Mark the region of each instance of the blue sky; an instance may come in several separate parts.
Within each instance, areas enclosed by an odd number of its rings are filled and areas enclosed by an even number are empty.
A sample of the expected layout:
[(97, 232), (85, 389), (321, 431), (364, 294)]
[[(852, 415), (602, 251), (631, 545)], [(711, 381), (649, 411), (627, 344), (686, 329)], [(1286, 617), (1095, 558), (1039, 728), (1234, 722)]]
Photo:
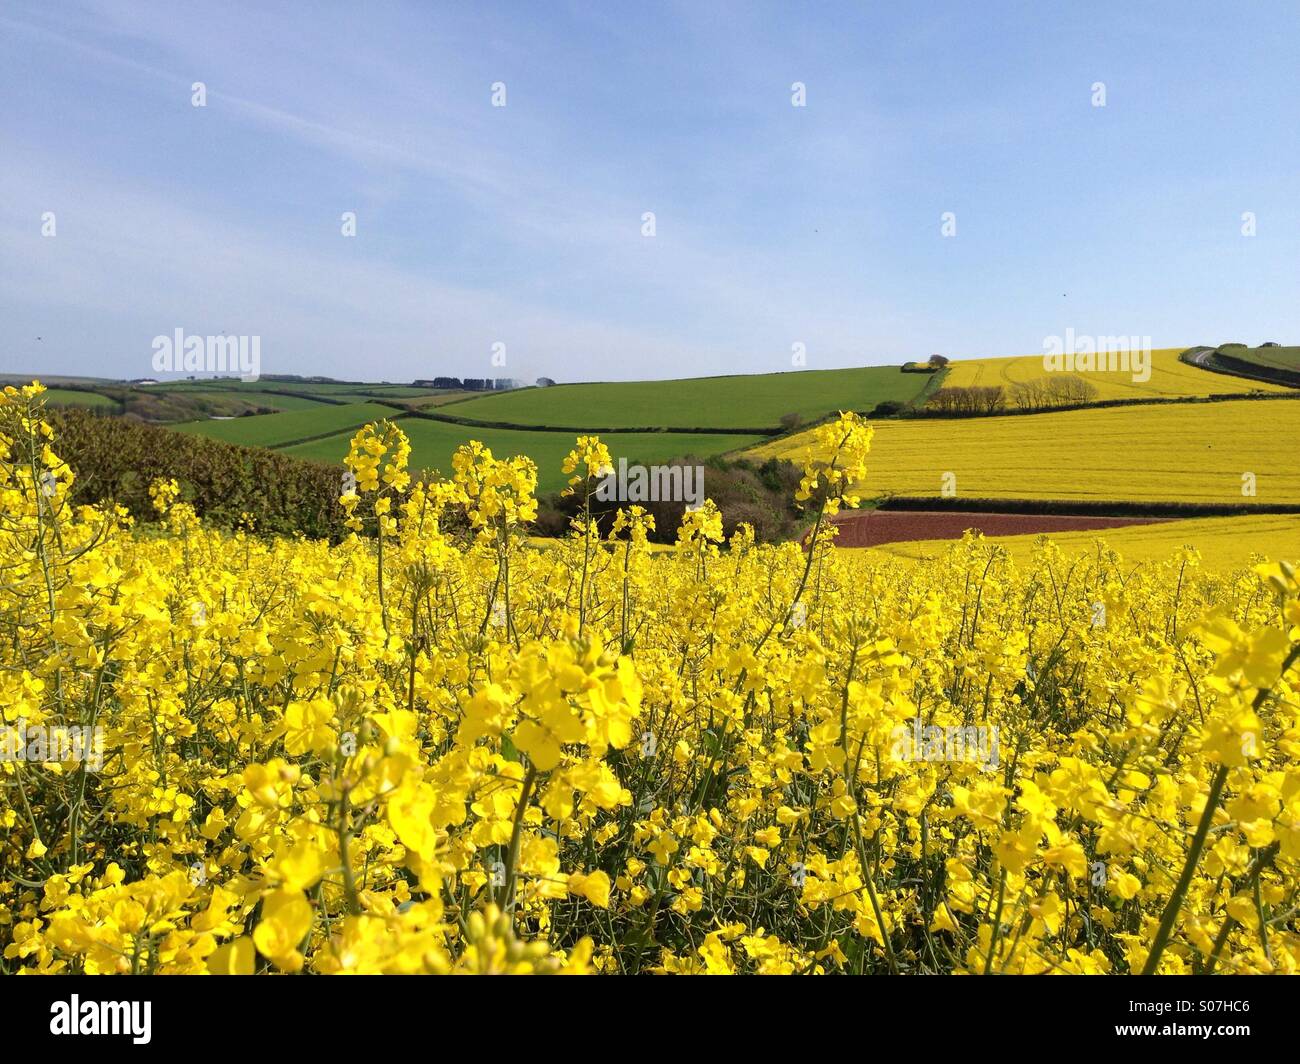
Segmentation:
[[(808, 368), (893, 363), (939, 351), (954, 357), (1037, 352), (1049, 334), (1151, 335), (1154, 347), (1234, 340), (1300, 342), (1300, 8), (1294, 3), (773, 3), (55, 4), (9, 0), (0, 8), (0, 372), (149, 376), (152, 337), (170, 333), (260, 335), (263, 372), (397, 380), (438, 375), (624, 379), (789, 370), (792, 343), (805, 344)], [(340, 235), (342, 212), (357, 212), (357, 237)], [(191, 106), (193, 82), (206, 83), (207, 107)], [(806, 84), (807, 107), (791, 106), (793, 82)], [(506, 344), (506, 369), (489, 364), (495, 342)], [(506, 107), (491, 106), (492, 83), (506, 84)], [(57, 236), (41, 236), (43, 213), (55, 212)], [(956, 214), (956, 236), (941, 236), (942, 213)], [(1092, 106), (1092, 83), (1106, 84), (1106, 107)], [(1257, 235), (1241, 235), (1244, 211), (1255, 212)], [(645, 211), (655, 212), (656, 236), (641, 235)]]

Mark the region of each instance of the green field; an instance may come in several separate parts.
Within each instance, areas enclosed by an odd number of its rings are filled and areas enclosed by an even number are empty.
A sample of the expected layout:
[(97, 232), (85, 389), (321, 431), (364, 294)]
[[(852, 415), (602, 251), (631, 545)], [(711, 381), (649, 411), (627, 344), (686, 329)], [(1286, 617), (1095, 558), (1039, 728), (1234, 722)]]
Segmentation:
[[(412, 451), (410, 465), (413, 470), (438, 471), (448, 476), (451, 471), (451, 456), (458, 447), (472, 439), (486, 444), (498, 458), (526, 454), (538, 464), (539, 494), (561, 490), (566, 482), (560, 466), (564, 457), (574, 446), (574, 437), (561, 432), (488, 429), (464, 426), (407, 416), (398, 423), (410, 440)], [(614, 457), (650, 464), (688, 455), (703, 457), (753, 445), (761, 440), (758, 436), (733, 434), (643, 433), (618, 433), (601, 436)], [(281, 453), (315, 461), (341, 464), (348, 451), (350, 432), (281, 449)]]
[(410, 398), (447, 394), (435, 389), (414, 387), (409, 385), (359, 382), (330, 382), (284, 381), (268, 379), (246, 382), (231, 378), (170, 381), (148, 386), (150, 391), (186, 393), (203, 392), (220, 392), (242, 395), (269, 393), (289, 393), (307, 396), (319, 396), (330, 399), (360, 395), (365, 397)]
[[(424, 405), (462, 398), (471, 393), (418, 388), (407, 385), (337, 382), (280, 381), (265, 379), (254, 382), (244, 382), (228, 378), (219, 380), (176, 381), (138, 388), (130, 393), (133, 397), (153, 396), (153, 406), (167, 405), (167, 413), (184, 412), (181, 416), (164, 416), (154, 419), (177, 423), (203, 420), (203, 415), (241, 414), (249, 407), (290, 411), (321, 409), (334, 405), (375, 403), (386, 400)], [(218, 404), (217, 409), (202, 409), (203, 404)]]
[[(156, 424), (187, 426), (184, 431), (201, 433), (232, 442), (262, 444), (261, 429), (220, 427), (226, 418), (262, 417), (277, 412), (305, 412), (325, 410), (332, 406), (391, 403), (389, 413), (401, 413), (403, 408), (434, 406), (475, 396), (473, 392), (388, 383), (262, 379), (248, 383), (233, 377), (170, 380), (148, 385), (107, 379), (45, 376), (46, 402), (51, 406), (80, 406)], [(0, 374), (0, 387), (7, 383), (24, 384), (43, 377), (36, 374)], [(341, 422), (328, 421), (321, 431), (336, 432)], [(273, 439), (281, 439), (278, 428)]]
[(114, 398), (94, 392), (71, 389), (49, 388), (45, 393), (45, 401), (54, 406), (80, 406), (107, 412), (117, 412), (121, 406)]
[(307, 402), (310, 408), (266, 415), (196, 421), (174, 426), (179, 431), (202, 435), (225, 442), (249, 446), (273, 447), (328, 434), (349, 432), (369, 422), (392, 416), (396, 413), (392, 408), (372, 403), (334, 405)]
[(306, 394), (330, 395), (336, 393), (344, 393), (372, 386), (360, 383), (292, 381), (277, 381), (263, 378), (257, 381), (246, 382), (233, 378), (209, 378), (211, 379), (165, 381), (148, 387), (156, 391), (219, 391), (250, 392), (282, 391)]
[(462, 391), (445, 391), (447, 392), (433, 393), (402, 400), (404, 405), (413, 409), (426, 409), (459, 402), (464, 399), (472, 397), (477, 393)]
[(746, 376), (715, 377), (675, 380), (556, 385), (548, 388), (530, 388), (478, 397), (446, 406), (444, 413), (489, 422), (561, 427), (778, 428), (783, 415), (797, 413), (806, 423), (843, 408), (867, 412), (884, 400), (908, 401), (916, 397), (931, 377), (924, 374), (902, 373), (898, 367), (872, 367), (836, 370), (814, 370)]
[(1233, 368), (1231, 360), (1237, 360), (1251, 367), (1257, 367), (1270, 376), (1293, 386), (1300, 385), (1300, 346), (1248, 347), (1226, 345), (1219, 348), (1210, 359), (1210, 367), (1218, 366), (1230, 372)]
[[(199, 394), (224, 397), (232, 395), (252, 400), (261, 406), (276, 408), (283, 411), (297, 411), (302, 410), (317, 411), (326, 408), (331, 404), (323, 402), (320, 399), (305, 395), (293, 395), (263, 392), (242, 396), (237, 392), (226, 392), (214, 390), (211, 392), (187, 393), (191, 395)], [(366, 402), (371, 400), (359, 399), (358, 402)]]
[(367, 386), (360, 386), (356, 390), (343, 393), (330, 393), (328, 398), (336, 400), (340, 399), (352, 402), (364, 402), (391, 401), (400, 403), (404, 406), (420, 407), (441, 405), (448, 402), (455, 402), (477, 394), (464, 391), (428, 392), (410, 389), (371, 388)]
[[(449, 393), (431, 389), (418, 388), (404, 385), (367, 385), (351, 385), (349, 394), (353, 393), (367, 396), (397, 399), (413, 398), (444, 395)], [(454, 394), (471, 394), (458, 392)]]

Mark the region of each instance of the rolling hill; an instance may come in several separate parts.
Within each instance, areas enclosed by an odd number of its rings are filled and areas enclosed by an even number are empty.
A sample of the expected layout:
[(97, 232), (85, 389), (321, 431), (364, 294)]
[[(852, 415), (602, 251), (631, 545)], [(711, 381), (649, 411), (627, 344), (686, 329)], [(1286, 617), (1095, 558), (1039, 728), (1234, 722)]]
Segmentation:
[[(1150, 377), (1145, 381), (1135, 381), (1131, 372), (1121, 370), (1080, 372), (1075, 374), (1096, 388), (1096, 400), (1113, 400), (1191, 397), (1258, 392), (1283, 392), (1289, 390), (1282, 385), (1230, 377), (1179, 360), (1182, 349), (1158, 349), (1151, 352)], [(1044, 358), (1042, 354), (1012, 357), (953, 360), (943, 384), (953, 387), (1011, 386), (1052, 376), (1044, 369)]]
[(396, 415), (392, 408), (373, 403), (352, 403), (340, 405), (310, 404), (308, 408), (263, 415), (198, 421), (172, 426), (176, 430), (246, 446), (277, 447), (356, 429), (367, 423)]
[[(410, 467), (416, 470), (437, 470), (449, 476), (452, 456), (457, 448), (472, 439), (486, 444), (498, 458), (526, 454), (538, 465), (538, 493), (558, 492), (567, 481), (560, 468), (564, 456), (574, 447), (574, 435), (565, 432), (474, 428), (428, 419), (407, 416), (397, 422), (412, 444)], [(616, 460), (621, 457), (648, 464), (686, 456), (704, 457), (754, 445), (762, 437), (740, 434), (639, 433), (617, 433), (600, 435)], [(341, 463), (347, 454), (351, 433), (345, 432), (330, 437), (280, 449), (283, 454), (318, 462)]]
[(1270, 345), (1251, 348), (1241, 344), (1225, 344), (1216, 349), (1201, 348), (1185, 353), (1184, 359), (1201, 367), (1226, 375), (1300, 388), (1300, 347)]
[[(1300, 434), (1300, 399), (1232, 400), (1211, 403), (1085, 408), (1038, 414), (949, 419), (929, 418), (877, 421), (864, 492), (868, 496), (898, 495), (930, 497), (940, 495), (945, 474), (954, 474), (957, 497), (1016, 500), (1055, 499), (1156, 502), (1300, 504), (1300, 468), (1295, 464), (1292, 443)], [(797, 460), (806, 445), (807, 432), (755, 446), (746, 456), (758, 459), (777, 457)], [(1242, 497), (1243, 474), (1255, 474), (1256, 497)]]
[(446, 414), (488, 423), (575, 428), (637, 428), (641, 427), (779, 430), (783, 416), (794, 413), (807, 422), (842, 408), (867, 412), (883, 401), (911, 402), (932, 378), (925, 374), (904, 373), (897, 367), (870, 367), (836, 370), (812, 370), (744, 376), (729, 376), (672, 380), (558, 385), (484, 395), (445, 406)]

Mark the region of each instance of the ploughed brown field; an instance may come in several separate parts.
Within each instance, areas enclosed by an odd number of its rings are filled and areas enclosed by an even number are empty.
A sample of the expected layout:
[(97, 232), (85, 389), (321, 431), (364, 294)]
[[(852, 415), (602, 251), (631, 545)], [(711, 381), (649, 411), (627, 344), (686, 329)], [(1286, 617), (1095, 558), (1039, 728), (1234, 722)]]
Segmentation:
[(873, 547), (888, 543), (927, 540), (960, 539), (967, 529), (974, 529), (989, 537), (1041, 533), (1096, 530), (1159, 523), (1167, 519), (1161, 518), (915, 511), (877, 511), (859, 513), (843, 512), (832, 519), (839, 532), (835, 542), (836, 547)]

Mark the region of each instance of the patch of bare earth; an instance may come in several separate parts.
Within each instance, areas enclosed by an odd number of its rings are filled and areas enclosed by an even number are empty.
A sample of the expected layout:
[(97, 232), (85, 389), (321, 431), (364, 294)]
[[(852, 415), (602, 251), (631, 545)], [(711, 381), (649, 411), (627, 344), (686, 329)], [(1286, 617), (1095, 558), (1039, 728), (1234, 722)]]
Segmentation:
[(1158, 523), (1168, 519), (1161, 518), (915, 511), (878, 511), (842, 512), (832, 520), (839, 532), (834, 544), (839, 547), (872, 547), (895, 542), (960, 539), (967, 530), (976, 530), (989, 537), (1042, 533), (1097, 530)]

